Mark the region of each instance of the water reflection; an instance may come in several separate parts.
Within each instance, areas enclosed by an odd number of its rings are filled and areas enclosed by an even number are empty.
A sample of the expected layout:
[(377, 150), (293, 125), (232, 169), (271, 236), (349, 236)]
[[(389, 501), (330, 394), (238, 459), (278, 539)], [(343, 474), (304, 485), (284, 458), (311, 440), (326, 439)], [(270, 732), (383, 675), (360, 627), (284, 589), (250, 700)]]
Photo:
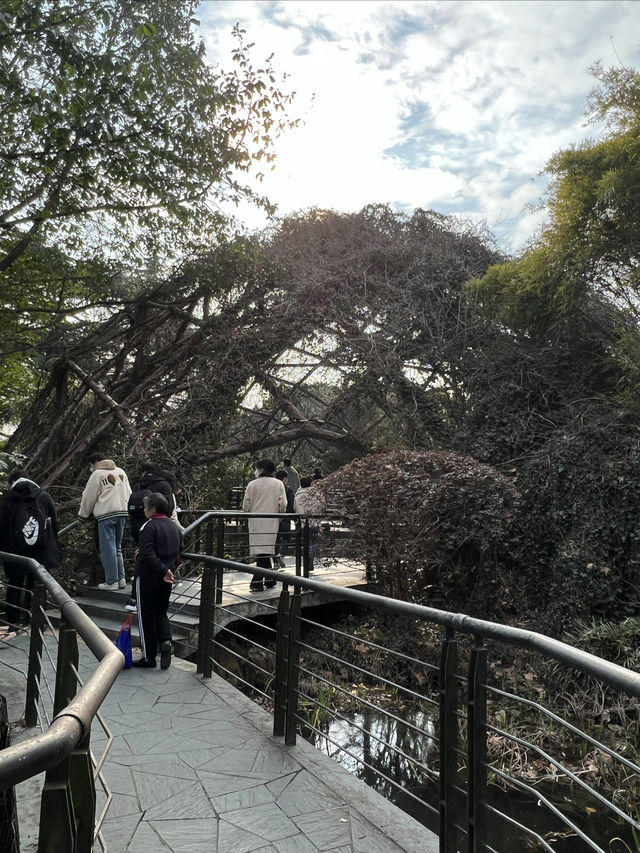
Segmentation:
[[(333, 719), (324, 725), (322, 734), (316, 733), (308, 738), (320, 749), (349, 771), (434, 832), (439, 830), (438, 805), (439, 755), (436, 718), (428, 709), (410, 712), (405, 708), (390, 712), (407, 718), (405, 724), (380, 711), (366, 707), (348, 720)], [(560, 819), (541, 806), (539, 800), (518, 790), (505, 790), (495, 785), (489, 785), (488, 804), (512, 821), (533, 829), (542, 839), (542, 843), (505, 818), (490, 817), (488, 844), (500, 853), (511, 853), (515, 850), (551, 850), (557, 853), (584, 853), (595, 850), (605, 850), (614, 853), (629, 853), (640, 849), (631, 837), (605, 813), (591, 807), (583, 791), (570, 784), (541, 782), (536, 787), (540, 794), (550, 799), (558, 810), (569, 817), (599, 846), (587, 843), (566, 828)], [(462, 794), (454, 807), (453, 822), (463, 827), (466, 820), (466, 800)], [(463, 849), (464, 833), (460, 832), (459, 849)]]

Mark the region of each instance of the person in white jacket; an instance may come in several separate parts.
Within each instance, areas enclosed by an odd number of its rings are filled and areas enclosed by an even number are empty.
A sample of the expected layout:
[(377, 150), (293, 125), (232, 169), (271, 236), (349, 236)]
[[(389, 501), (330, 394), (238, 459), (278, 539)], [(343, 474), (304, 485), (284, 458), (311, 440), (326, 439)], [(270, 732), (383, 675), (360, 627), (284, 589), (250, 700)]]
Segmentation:
[[(299, 515), (310, 516), (321, 515), (324, 510), (324, 505), (322, 499), (310, 488), (313, 482), (312, 478), (307, 476), (300, 479), (300, 487), (296, 493), (294, 500), (294, 512)], [(312, 517), (308, 519), (309, 523), (309, 555), (308, 574), (312, 574), (314, 570), (314, 564), (318, 549), (317, 543), (319, 523), (316, 518)]]
[[(242, 508), (244, 512), (255, 513), (285, 513), (287, 506), (287, 497), (282, 481), (274, 477), (275, 466), (272, 460), (265, 459), (258, 461), (259, 476), (248, 484), (245, 491)], [(275, 555), (275, 548), (280, 518), (249, 518), (249, 549), (251, 555), (256, 557), (256, 565), (263, 568), (272, 568), (271, 555)], [(266, 580), (264, 575), (256, 573), (250, 584), (250, 591), (260, 591), (267, 587), (276, 586), (276, 580)]]
[(100, 589), (116, 590), (126, 586), (124, 564), (122, 552), (122, 540), (128, 513), (128, 500), (131, 493), (131, 488), (126, 473), (111, 460), (103, 458), (101, 453), (92, 453), (88, 458), (91, 474), (83, 492), (78, 516), (82, 520), (88, 520), (92, 515), (97, 519), (101, 561), (105, 574), (105, 582), (98, 585)]

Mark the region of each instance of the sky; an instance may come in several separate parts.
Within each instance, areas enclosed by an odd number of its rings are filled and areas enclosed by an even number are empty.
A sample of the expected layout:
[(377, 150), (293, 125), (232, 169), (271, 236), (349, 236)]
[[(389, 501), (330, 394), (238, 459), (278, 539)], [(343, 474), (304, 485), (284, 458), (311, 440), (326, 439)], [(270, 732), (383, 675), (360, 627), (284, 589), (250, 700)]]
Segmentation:
[[(256, 65), (272, 54), (277, 75), (288, 74), (287, 85), (297, 94), (290, 112), (305, 122), (278, 141), (276, 170), (268, 173), (259, 190), (277, 204), (279, 216), (317, 207), (352, 213), (371, 203), (387, 203), (407, 213), (418, 207), (487, 223), (505, 252), (517, 253), (533, 238), (545, 215), (539, 204), (548, 180), (541, 172), (552, 153), (597, 135), (599, 128), (585, 125), (586, 98), (595, 82), (588, 69), (599, 59), (605, 67), (623, 65), (640, 67), (640, 2), (633, 0), (429, 0), (418, 2), (388, 2), (372, 0), (204, 0), (197, 12), (209, 60), (229, 69), (233, 26), (238, 22), (245, 31)], [(237, 213), (250, 230), (265, 226), (265, 218), (247, 206)]]

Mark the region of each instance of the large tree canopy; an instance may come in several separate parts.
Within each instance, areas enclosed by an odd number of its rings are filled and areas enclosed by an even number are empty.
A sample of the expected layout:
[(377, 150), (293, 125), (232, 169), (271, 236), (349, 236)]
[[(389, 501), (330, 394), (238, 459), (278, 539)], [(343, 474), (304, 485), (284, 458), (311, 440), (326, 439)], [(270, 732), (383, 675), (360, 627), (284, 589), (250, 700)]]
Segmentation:
[(455, 220), (420, 211), (408, 218), (380, 205), (349, 216), (317, 211), (285, 222), (261, 240), (236, 239), (184, 264), (168, 279), (138, 283), (131, 296), (66, 325), (64, 337), (53, 333), (39, 347), (45, 366), (41, 386), (8, 446), (25, 453), (37, 476), (54, 482), (77, 468), (79, 454), (93, 445), (108, 446), (125, 438), (127, 456), (143, 456), (152, 446), (191, 468), (216, 459), (304, 440), (326, 442), (346, 451), (346, 459), (366, 452), (393, 435), (397, 445), (430, 446), (449, 439), (467, 406), (461, 366), (477, 334), (467, 319), (462, 284), (498, 257), (479, 235)]

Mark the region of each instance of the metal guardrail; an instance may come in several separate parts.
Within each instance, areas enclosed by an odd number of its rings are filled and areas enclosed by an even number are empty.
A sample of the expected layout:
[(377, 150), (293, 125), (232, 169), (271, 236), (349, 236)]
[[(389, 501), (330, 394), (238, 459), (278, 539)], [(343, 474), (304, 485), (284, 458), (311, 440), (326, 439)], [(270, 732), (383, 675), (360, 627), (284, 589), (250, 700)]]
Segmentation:
[[(605, 815), (611, 822), (611, 836), (629, 838), (628, 851), (640, 833), (640, 816), (624, 805), (624, 798), (585, 780), (565, 755), (570, 740), (602, 760), (602, 777), (616, 769), (640, 788), (640, 765), (607, 744), (606, 726), (597, 737), (543, 704), (536, 694), (522, 695), (498, 683), (491, 673), (502, 647), (525, 650), (572, 671), (577, 671), (622, 694), (626, 702), (640, 699), (640, 674), (538, 633), (347, 588), (334, 588), (320, 580), (250, 566), (212, 554), (189, 552), (186, 557), (203, 565), (197, 669), (205, 677), (224, 674), (273, 707), (273, 733), (293, 745), (300, 730), (317, 734), (335, 751), (344, 750), (344, 743), (334, 739), (317, 718), (338, 720), (344, 728), (395, 756), (394, 760), (407, 768), (417, 787), (436, 788), (435, 802), (429, 802), (384, 775), (379, 788), (420, 804), (440, 839), (440, 853), (491, 851), (508, 853), (524, 844), (555, 853), (562, 838), (571, 837), (569, 850), (612, 853), (608, 842), (593, 837), (587, 824), (558, 804), (526, 771), (534, 761), (544, 766), (547, 778), (568, 780), (584, 799), (583, 813)], [(424, 660), (409, 652), (381, 647), (363, 637), (341, 633), (302, 616), (302, 595), (313, 592), (406, 620), (416, 632), (424, 625), (440, 633), (437, 659)], [(260, 642), (249, 642), (237, 622), (253, 622), (249, 616), (230, 616), (221, 606), (223, 572), (262, 573), (282, 586), (278, 601), (271, 610), (275, 627), (262, 625)], [(524, 736), (515, 724), (524, 713), (538, 716), (543, 727), (556, 729), (565, 747), (556, 755), (551, 747)], [(384, 734), (365, 723), (371, 711), (403, 725), (411, 735), (411, 749), (386, 741)], [(375, 687), (396, 694), (398, 708), (410, 704), (430, 715), (428, 727), (407, 721), (400, 710), (389, 710), (375, 702)], [(513, 814), (493, 796), (496, 790), (515, 792), (532, 798), (538, 815)], [(361, 750), (346, 748), (346, 755), (363, 776), (376, 771)], [(361, 711), (348, 715), (335, 708), (333, 698), (343, 696)], [(361, 651), (353, 659), (334, 650), (342, 641)], [(385, 674), (376, 673), (367, 661), (374, 655), (385, 660)], [(420, 679), (408, 684), (398, 674), (403, 667), (419, 673)], [(506, 846), (495, 846), (498, 825), (511, 837)], [(518, 751), (520, 765), (504, 760), (511, 750)], [(318, 633), (324, 640), (314, 645), (306, 638)], [(251, 644), (250, 657), (242, 650)]]
[[(42, 641), (47, 621), (45, 606), (47, 594), (60, 610), (61, 618), (58, 634), (57, 662), (50, 661), (55, 674), (55, 694), (53, 698), (53, 718), (45, 731), (23, 742), (0, 750), (0, 792), (46, 770), (41, 802), (39, 853), (60, 853), (67, 850), (79, 853), (90, 853), (97, 838), (104, 850), (100, 829), (111, 795), (102, 782), (108, 801), (96, 822), (96, 781), (110, 744), (109, 734), (104, 752), (94, 767), (90, 744), (92, 722), (96, 717), (102, 723), (98, 710), (123, 667), (123, 655), (44, 568), (32, 559), (0, 551), (0, 558), (28, 567), (35, 577), (31, 617), (30, 641), (25, 710), (25, 723), (30, 727), (38, 723), (43, 654), (50, 654)], [(77, 634), (84, 641), (99, 663), (84, 683), (79, 676)]]

